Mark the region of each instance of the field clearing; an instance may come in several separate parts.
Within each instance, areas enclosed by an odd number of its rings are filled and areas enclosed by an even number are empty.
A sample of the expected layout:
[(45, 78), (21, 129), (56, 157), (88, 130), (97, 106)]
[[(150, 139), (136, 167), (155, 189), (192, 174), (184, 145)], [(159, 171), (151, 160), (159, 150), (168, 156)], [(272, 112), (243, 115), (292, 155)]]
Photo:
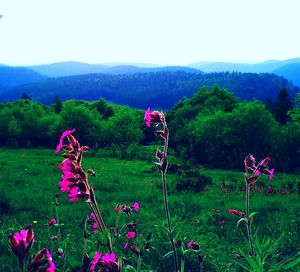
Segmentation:
[[(0, 221), (0, 271), (17, 271), (16, 261), (8, 249), (7, 235), (33, 223), (36, 240), (33, 250), (37, 251), (50, 243), (53, 250), (57, 244), (48, 240), (48, 229), (44, 226), (51, 218), (55, 217), (54, 197), (58, 190), (61, 173), (57, 167), (62, 158), (52, 150), (46, 149), (10, 149), (0, 148), (1, 161), (0, 168)], [(237, 218), (226, 213), (228, 208), (244, 210), (244, 184), (242, 172), (228, 171), (202, 168), (200, 172), (212, 178), (212, 183), (202, 193), (188, 192), (178, 192), (174, 185), (179, 175), (173, 174), (168, 175), (170, 210), (174, 225), (178, 225), (178, 239), (188, 242), (193, 239), (199, 243), (202, 253), (205, 257), (205, 271), (224, 271), (226, 260), (215, 256), (232, 255), (236, 252), (238, 247), (244, 248), (245, 241), (236, 225)], [(108, 226), (113, 226), (116, 219), (116, 214), (113, 209), (119, 203), (131, 205), (135, 202), (139, 202), (141, 208), (138, 214), (133, 214), (132, 219), (137, 222), (143, 235), (153, 231), (153, 249), (144, 258), (145, 262), (150, 267), (142, 266), (145, 271), (169, 271), (173, 258), (162, 258), (170, 249), (168, 241), (160, 227), (165, 220), (160, 179), (160, 172), (154, 168), (153, 164), (141, 161), (120, 160), (116, 158), (104, 158), (92, 157), (87, 154), (83, 161), (83, 166), (86, 170), (90, 168), (96, 172), (96, 178), (89, 177), (89, 181), (94, 185), (97, 199), (105, 221)], [(300, 181), (299, 176), (280, 173), (275, 173), (275, 178), (271, 181), (265, 176), (255, 185), (251, 194), (251, 210), (259, 212), (255, 218), (254, 227), (259, 238), (267, 236), (275, 240), (282, 238), (279, 250), (285, 255), (291, 255), (299, 251), (300, 231), (300, 205), (297, 185)], [(90, 213), (87, 205), (82, 201), (70, 205), (66, 195), (61, 193), (59, 199), (59, 207), (60, 221), (64, 224), (61, 229), (63, 238), (67, 244), (66, 259), (81, 258), (83, 249), (83, 226), (86, 216)], [(187, 264), (187, 271), (194, 271), (194, 256)], [(267, 189), (270, 184), (273, 188), (273, 193), (266, 193)], [(136, 262), (132, 256), (131, 263)], [(233, 269), (227, 271), (238, 271)]]

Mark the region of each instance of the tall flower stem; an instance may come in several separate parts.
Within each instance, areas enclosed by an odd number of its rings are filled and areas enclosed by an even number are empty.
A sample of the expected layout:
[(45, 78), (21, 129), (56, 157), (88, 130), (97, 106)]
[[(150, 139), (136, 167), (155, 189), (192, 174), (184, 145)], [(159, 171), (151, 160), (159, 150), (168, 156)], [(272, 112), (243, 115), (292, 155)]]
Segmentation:
[(61, 229), (59, 217), (59, 212), (58, 207), (59, 203), (58, 200), (58, 196), (56, 193), (55, 198), (55, 206), (56, 218), (58, 230), (60, 244), (62, 240)]
[[(96, 220), (101, 232), (104, 233), (106, 228), (105, 224), (104, 223), (103, 219), (101, 215), (98, 207), (92, 202), (87, 201), (92, 212), (94, 213), (95, 217)], [(110, 252), (111, 253), (113, 252), (112, 247), (112, 245), (110, 237), (108, 235), (107, 240), (108, 238), (108, 243), (107, 245)]]
[(19, 259), (20, 267), (20, 271), (23, 272), (24, 272), (24, 259)]
[(178, 271), (178, 264), (176, 248), (174, 240), (174, 236), (171, 225), (171, 220), (170, 216), (168, 199), (167, 186), (167, 179), (166, 177), (168, 165), (167, 150), (168, 152), (168, 142), (169, 138), (167, 124), (166, 125), (165, 119), (163, 122), (164, 132), (167, 132), (164, 138), (164, 142), (163, 159), (163, 165), (161, 165), (162, 183), (164, 200), (165, 208), (165, 212), (167, 220), (169, 235), (170, 242), (172, 246), (175, 271)]
[(142, 261), (141, 254), (139, 254), (138, 259), (137, 265), (137, 269), (135, 269), (139, 272), (141, 269), (141, 265)]
[(246, 224), (247, 234), (251, 251), (251, 255), (254, 256), (254, 250), (252, 238), (251, 227), (251, 223), (249, 215), (250, 215), (250, 183), (247, 182), (247, 180), (248, 172), (246, 171), (246, 206), (246, 215), (245, 213), (246, 220)]

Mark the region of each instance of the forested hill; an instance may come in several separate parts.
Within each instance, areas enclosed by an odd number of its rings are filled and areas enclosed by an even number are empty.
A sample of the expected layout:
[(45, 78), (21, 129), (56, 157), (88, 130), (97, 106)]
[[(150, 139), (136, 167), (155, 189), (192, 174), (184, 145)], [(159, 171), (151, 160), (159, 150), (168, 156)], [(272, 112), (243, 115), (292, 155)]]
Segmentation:
[(39, 81), (45, 79), (46, 77), (32, 70), (26, 68), (18, 67), (11, 67), (3, 65), (0, 65), (0, 92), (6, 91), (16, 87), (17, 86), (24, 84), (26, 84)]
[(164, 71), (160, 72), (156, 72), (140, 74), (114, 75), (100, 74), (93, 74), (65, 77), (53, 79), (47, 79), (40, 82), (33, 83), (18, 87), (9, 93), (1, 94), (0, 100), (8, 100), (19, 98), (21, 93), (25, 93), (34, 100), (47, 104), (52, 103), (57, 94), (63, 100), (73, 99), (96, 100), (102, 97), (109, 101), (120, 104), (123, 104), (138, 108), (146, 108), (149, 106), (157, 108), (165, 109), (169, 108), (179, 100), (184, 97), (190, 97), (203, 86), (211, 86), (216, 84), (231, 91), (242, 100), (249, 100), (258, 99), (264, 101), (275, 100), (280, 90), (284, 87), (288, 90), (292, 98), (296, 95), (297, 89), (285, 79), (271, 74), (237, 73), (219, 73), (203, 74), (189, 73), (181, 71)]

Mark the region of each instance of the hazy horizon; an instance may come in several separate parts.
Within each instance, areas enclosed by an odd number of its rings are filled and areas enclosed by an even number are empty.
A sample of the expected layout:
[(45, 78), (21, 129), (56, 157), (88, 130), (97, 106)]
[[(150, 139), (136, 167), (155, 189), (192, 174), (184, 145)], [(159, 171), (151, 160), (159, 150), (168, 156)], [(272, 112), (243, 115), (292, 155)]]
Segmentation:
[(164, 64), (154, 63), (132, 62), (114, 62), (98, 63), (86, 62), (75, 60), (63, 60), (55, 62), (41, 63), (27, 63), (22, 64), (18, 63), (6, 63), (0, 62), (0, 65), (5, 65), (9, 66), (22, 67), (36, 66), (49, 65), (61, 63), (80, 63), (92, 65), (100, 65), (115, 66), (128, 65), (146, 67), (153, 67), (174, 66), (187, 66), (196, 63), (222, 63), (243, 64), (258, 64), (266, 62), (278, 62), (295, 59), (299, 59), (300, 62), (300, 57), (296, 56), (288, 59), (267, 59), (260, 61), (247, 60), (233, 61), (222, 61), (214, 60), (216, 61), (205, 60), (195, 61), (190, 63), (182, 64)]

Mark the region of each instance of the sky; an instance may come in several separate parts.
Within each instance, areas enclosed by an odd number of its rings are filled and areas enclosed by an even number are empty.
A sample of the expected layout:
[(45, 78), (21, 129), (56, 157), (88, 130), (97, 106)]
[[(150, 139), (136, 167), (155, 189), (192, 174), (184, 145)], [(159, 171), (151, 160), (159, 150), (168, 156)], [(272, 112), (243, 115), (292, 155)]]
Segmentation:
[(294, 0), (70, 0), (0, 0), (0, 45), (0, 63), (11, 65), (27, 65), (51, 63), (65, 61), (77, 61), (91, 63), (146, 63), (164, 65), (183, 65), (203, 61), (257, 62), (276, 59), (281, 60), (291, 58), (300, 57), (300, 0)]

